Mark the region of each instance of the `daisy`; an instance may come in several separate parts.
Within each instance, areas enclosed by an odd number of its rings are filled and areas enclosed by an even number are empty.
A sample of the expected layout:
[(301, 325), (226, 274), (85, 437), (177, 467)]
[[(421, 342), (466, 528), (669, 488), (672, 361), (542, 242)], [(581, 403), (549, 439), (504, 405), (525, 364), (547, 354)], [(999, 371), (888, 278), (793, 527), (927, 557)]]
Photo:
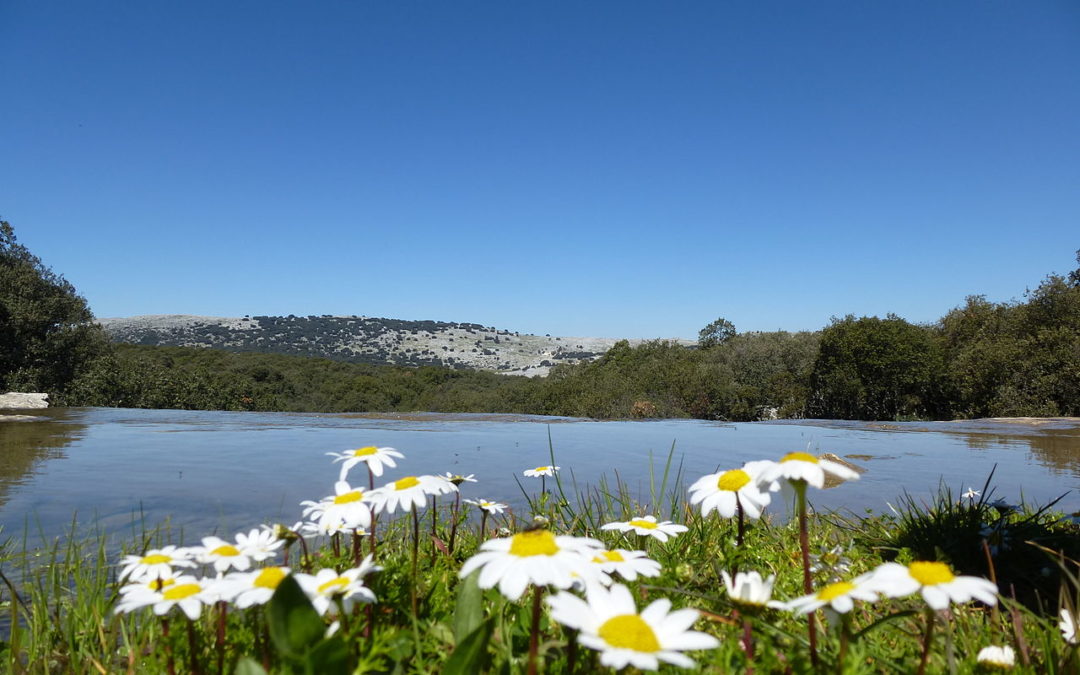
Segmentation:
[(762, 473), (773, 466), (773, 462), (765, 461), (748, 462), (741, 468), (704, 476), (690, 486), (691, 497), (690, 501), (691, 505), (701, 504), (702, 515), (706, 516), (715, 509), (722, 518), (733, 518), (737, 511), (737, 503), (741, 505), (744, 513), (751, 519), (759, 518), (762, 511), (771, 501), (770, 491), (774, 492), (779, 490), (779, 484), (774, 481), (765, 482), (763, 490), (759, 481)]
[(425, 475), (419, 476), (407, 476), (368, 493), (370, 499), (377, 510), (392, 513), (400, 507), (404, 511), (411, 511), (414, 506), (418, 509), (426, 505), (428, 495), (439, 495), (457, 491), (458, 487), (441, 476)]
[(459, 485), (464, 482), (469, 482), (474, 483), (479, 482), (474, 478), (475, 474), (470, 474), (467, 476), (446, 472), (444, 475), (438, 476), (456, 485)]
[[(632, 551), (621, 549), (595, 551), (591, 560), (606, 575), (616, 573), (628, 581), (635, 581), (639, 575), (645, 577), (654, 577), (660, 575), (661, 564), (656, 561), (649, 559), (645, 551)], [(608, 581), (605, 585), (610, 585), (610, 577), (607, 577)]]
[(273, 566), (247, 572), (233, 572), (226, 575), (220, 582), (218, 588), (222, 599), (233, 603), (239, 608), (243, 609), (251, 606), (264, 604), (269, 601), (281, 581), (290, 574), (290, 568)]
[(786, 479), (790, 481), (803, 481), (812, 486), (819, 489), (823, 487), (826, 473), (842, 481), (859, 479), (859, 473), (839, 463), (803, 452), (793, 452), (787, 454), (762, 473), (760, 480), (768, 482), (780, 479)]
[(259, 529), (252, 529), (246, 535), (239, 532), (236, 536), (237, 546), (243, 554), (249, 557), (254, 561), (261, 562), (277, 555), (277, 550), (283, 546), (285, 542), (284, 538), (278, 537), (273, 530)]
[(534, 469), (528, 469), (523, 471), (523, 475), (529, 477), (542, 477), (547, 476), (554, 477), (554, 474), (562, 467), (556, 466), (539, 466)]
[(569, 588), (574, 582), (575, 575), (585, 579), (594, 579), (599, 570), (591, 566), (590, 557), (595, 550), (604, 548), (600, 541), (592, 539), (568, 536), (556, 536), (546, 529), (533, 529), (516, 534), (510, 537), (487, 540), (481, 544), (479, 553), (466, 560), (459, 574), (462, 579), (477, 569), (481, 570), (478, 581), (480, 588), (491, 588), (498, 584), (500, 592), (510, 600), (518, 600), (530, 583), (539, 586), (550, 585), (560, 589)]
[(877, 600), (879, 594), (867, 583), (873, 575), (865, 574), (850, 581), (842, 581), (830, 584), (822, 588), (817, 592), (797, 598), (786, 603), (785, 608), (800, 614), (804, 614), (825, 607), (837, 613), (844, 614), (852, 610), (855, 600), (860, 600), (866, 602), (873, 602)]
[(775, 575), (770, 575), (767, 579), (762, 579), (761, 575), (755, 571), (737, 573), (733, 579), (725, 570), (721, 574), (730, 598), (733, 602), (746, 608), (758, 609), (767, 607), (781, 609), (785, 608), (785, 603), (771, 600), (772, 589), (775, 582)]
[(508, 506), (508, 505), (483, 499), (475, 500), (465, 499), (464, 502), (475, 506), (485, 512), (491, 514), (501, 514)]
[(1061, 620), (1058, 625), (1065, 641), (1071, 644), (1076, 644), (1079, 642), (1077, 634), (1077, 622), (1075, 616), (1066, 608), (1061, 608), (1060, 613)]
[(342, 453), (331, 452), (326, 454), (335, 458), (333, 463), (344, 462), (338, 479), (344, 481), (350, 469), (360, 463), (366, 463), (369, 470), (375, 476), (382, 476), (385, 466), (393, 468), (397, 466), (393, 458), (404, 459), (404, 455), (392, 448), (386, 447), (365, 446), (361, 448), (346, 451)]
[(212, 564), (215, 570), (220, 573), (226, 572), (230, 567), (240, 571), (247, 570), (251, 565), (251, 559), (236, 544), (230, 543), (216, 536), (202, 538), (202, 546), (191, 548), (197, 560), (204, 564)]
[(123, 585), (119, 590), (121, 598), (115, 609), (115, 613), (127, 613), (146, 604), (142, 602), (133, 602), (128, 598), (134, 594), (135, 599), (150, 593), (156, 593), (160, 595), (160, 591), (176, 584), (177, 575), (170, 574), (166, 576), (148, 577), (141, 580)]
[(376, 601), (376, 597), (372, 591), (363, 584), (363, 577), (382, 568), (373, 564), (370, 553), (358, 568), (349, 569), (339, 575), (334, 569), (323, 569), (314, 575), (302, 574), (295, 575), (296, 580), (308, 596), (316, 610), (320, 615), (337, 613), (330, 608), (340, 599), (347, 613), (356, 602), (372, 603)]
[(571, 593), (561, 592), (547, 599), (553, 620), (579, 631), (577, 639), (579, 643), (600, 652), (600, 664), (618, 669), (630, 666), (646, 670), (658, 670), (661, 661), (685, 668), (692, 668), (696, 663), (680, 652), (686, 650), (711, 649), (719, 646), (719, 640), (705, 633), (688, 630), (698, 617), (697, 610), (685, 609), (671, 612), (671, 601), (659, 598), (639, 613), (628, 587), (617, 584), (608, 590), (597, 584), (588, 584), (584, 601)]
[(649, 515), (623, 522), (614, 522), (603, 525), (600, 530), (617, 530), (623, 532), (633, 531), (637, 534), (643, 536), (651, 536), (665, 543), (669, 537), (673, 537), (688, 530), (687, 526), (676, 524), (670, 521), (657, 522), (656, 517)]
[(155, 590), (152, 584), (144, 584), (132, 589), (117, 606), (116, 613), (125, 612), (152, 605), (154, 614), (161, 616), (166, 614), (172, 607), (177, 606), (193, 621), (199, 617), (203, 605), (211, 605), (220, 599), (214, 582), (189, 576), (181, 576), (171, 579), (171, 583), (161, 585)]
[(331, 523), (340, 523), (347, 529), (369, 528), (371, 524), (371, 510), (367, 503), (374, 491), (366, 493), (362, 488), (352, 488), (348, 482), (341, 480), (335, 483), (335, 494), (324, 498), (317, 503), (308, 501), (303, 503), (307, 505), (303, 512), (304, 516), (318, 521), (321, 527), (329, 528)]
[(970, 486), (966, 492), (962, 493), (961, 498), (973, 500), (981, 495), (981, 491), (976, 491)]
[(172, 576), (173, 567), (194, 567), (196, 563), (192, 559), (192, 550), (185, 548), (179, 548), (173, 545), (169, 545), (159, 549), (152, 549), (141, 555), (127, 555), (120, 563), (123, 567), (118, 578), (122, 580), (126, 579), (137, 580)]
[(1015, 664), (1015, 654), (1013, 649), (1008, 646), (1001, 647), (997, 646), (987, 646), (980, 650), (977, 655), (977, 662), (985, 668), (1005, 670), (1011, 669)]
[(992, 582), (981, 577), (955, 575), (948, 565), (940, 562), (917, 561), (907, 565), (889, 562), (882, 564), (871, 573), (873, 577), (870, 583), (875, 590), (890, 597), (903, 597), (919, 591), (929, 607), (935, 610), (946, 609), (950, 603), (961, 603), (976, 599), (988, 605), (995, 605), (997, 601), (997, 586)]

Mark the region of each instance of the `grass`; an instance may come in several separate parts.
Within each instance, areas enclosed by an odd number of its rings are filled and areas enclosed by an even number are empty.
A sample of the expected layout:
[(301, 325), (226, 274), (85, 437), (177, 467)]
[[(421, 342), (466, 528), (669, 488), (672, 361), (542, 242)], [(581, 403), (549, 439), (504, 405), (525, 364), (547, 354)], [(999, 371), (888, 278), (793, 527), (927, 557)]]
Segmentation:
[[(474, 672), (525, 673), (531, 626), (530, 593), (514, 603), (457, 577), (462, 564), (484, 540), (475, 511), (457, 528), (453, 552), (448, 548), (453, 499), (441, 497), (433, 536), (429, 511), (421, 522), (419, 575), (412, 586), (412, 520), (408, 516), (379, 520), (377, 560), (384, 570), (366, 579), (379, 601), (349, 613), (335, 638), (322, 637), (327, 620), (304, 615), (303, 600), (275, 598), (269, 605), (227, 611), (219, 643), (219, 609), (207, 606), (195, 622), (174, 610), (165, 623), (148, 609), (125, 614), (113, 613), (119, 594), (117, 555), (104, 534), (81, 536), (74, 521), (68, 536), (33, 547), (25, 538), (7, 540), (0, 549), (0, 614), (6, 618), (0, 661), (12, 673), (164, 673), (171, 662), (176, 672), (213, 673), (304, 672), (317, 648), (328, 672), (383, 673)], [(629, 488), (616, 477), (593, 486), (578, 486), (569, 467), (550, 480), (543, 495), (535, 478), (521, 484), (530, 512), (488, 518), (488, 537), (501, 527), (517, 533), (541, 516), (553, 532), (598, 538), (610, 548), (641, 548), (662, 565), (661, 576), (628, 583), (641, 608), (659, 597), (702, 612), (694, 628), (720, 638), (719, 648), (691, 653), (701, 672), (805, 673), (913, 672), (921, 657), (927, 619), (924, 602), (917, 596), (855, 606), (847, 622), (819, 622), (816, 669), (812, 664), (805, 617), (774, 609), (753, 610), (732, 602), (724, 590), (720, 573), (738, 568), (777, 576), (772, 597), (787, 600), (802, 595), (802, 566), (796, 522), (779, 523), (767, 518), (747, 524), (743, 546), (736, 546), (736, 523), (688, 509), (673, 448), (660, 472), (650, 480), (650, 505), (634, 503)], [(927, 505), (903, 495), (894, 514), (853, 517), (831, 513), (812, 516), (809, 526), (816, 587), (869, 571), (884, 561), (941, 560), (963, 575), (996, 576), (1003, 596), (995, 609), (972, 603), (956, 606), (936, 616), (926, 672), (980, 673), (974, 657), (986, 645), (1009, 645), (1017, 652), (1017, 673), (1073, 673), (1080, 669), (1076, 648), (1063, 640), (1057, 625), (1057, 610), (1078, 605), (1077, 527), (1045, 507), (994, 505), (989, 479), (979, 499), (957, 499), (945, 488)], [(570, 631), (553, 622), (545, 611), (540, 616), (538, 656), (542, 672), (605, 672), (595, 652), (574, 645)], [(684, 523), (689, 530), (666, 543), (600, 530), (602, 524), (645, 514)], [(291, 545), (288, 563), (292, 568), (353, 567), (349, 539), (341, 540), (337, 554), (327, 540), (311, 542), (310, 555)], [(173, 533), (163, 529), (134, 533), (126, 552), (140, 552), (169, 541)], [(308, 643), (296, 642), (306, 626), (316, 625)], [(464, 485), (467, 496), (483, 494), (482, 486)], [(292, 656), (283, 646), (295, 641)]]

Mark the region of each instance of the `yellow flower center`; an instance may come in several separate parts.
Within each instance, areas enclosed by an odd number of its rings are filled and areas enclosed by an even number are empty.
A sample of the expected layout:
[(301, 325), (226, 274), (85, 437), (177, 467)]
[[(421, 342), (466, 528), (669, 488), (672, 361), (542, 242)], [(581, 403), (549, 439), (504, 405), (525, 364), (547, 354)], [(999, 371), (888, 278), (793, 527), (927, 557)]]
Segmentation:
[(609, 562), (624, 562), (625, 560), (623, 556), (617, 551), (609, 551), (601, 551), (592, 561), (600, 563)]
[(727, 471), (720, 476), (717, 483), (718, 489), (728, 491), (737, 491), (752, 481), (748, 473), (740, 469)]
[(911, 576), (925, 586), (941, 584), (951, 582), (955, 577), (948, 565), (938, 562), (917, 561), (910, 564), (908, 568)]
[(405, 490), (419, 485), (419, 480), (413, 476), (409, 476), (396, 481), (394, 482), (395, 490), (400, 491)]
[(361, 490), (355, 490), (334, 497), (333, 504), (343, 504), (357, 502), (362, 499), (363, 491)]
[(817, 464), (819, 459), (815, 456), (808, 453), (800, 452), (793, 452), (785, 455), (780, 461), (781, 463), (791, 461), (802, 461)]
[(844, 595), (855, 589), (854, 583), (846, 582), (838, 582), (829, 585), (820, 590), (817, 594), (818, 599), (828, 602)]
[(153, 579), (149, 584), (149, 589), (156, 591), (166, 588), (175, 584), (175, 579)]
[(317, 588), (317, 592), (321, 594), (327, 594), (338, 590), (338, 587), (345, 587), (350, 581), (345, 577), (337, 577), (322, 584)]
[(613, 617), (602, 624), (598, 630), (599, 637), (613, 647), (629, 649), (639, 652), (654, 652), (659, 651), (661, 647), (652, 628), (637, 614), (626, 614)]
[(522, 557), (542, 555), (550, 556), (555, 554), (560, 550), (552, 533), (546, 530), (534, 530), (520, 533), (513, 536), (511, 541), (510, 554)]
[(270, 567), (262, 570), (252, 583), (256, 587), (266, 588), (272, 590), (277, 588), (286, 575), (279, 567)]
[(361, 457), (370, 456), (376, 454), (378, 449), (374, 446), (366, 446), (353, 451), (353, 455), (356, 457)]
[(152, 554), (142, 558), (139, 563), (150, 565), (163, 564), (171, 562), (172, 558), (170, 556), (162, 554)]
[(228, 544), (213, 549), (210, 553), (214, 555), (225, 557), (240, 556), (240, 551), (235, 547)]
[(636, 519), (629, 521), (628, 525), (635, 527), (646, 529), (657, 529), (658, 524), (647, 520), (641, 519)]
[(201, 592), (202, 588), (199, 584), (183, 584), (168, 589), (163, 594), (164, 600), (170, 600), (179, 601)]
[(535, 472), (546, 472), (551, 468), (548, 466), (539, 466), (534, 469)]

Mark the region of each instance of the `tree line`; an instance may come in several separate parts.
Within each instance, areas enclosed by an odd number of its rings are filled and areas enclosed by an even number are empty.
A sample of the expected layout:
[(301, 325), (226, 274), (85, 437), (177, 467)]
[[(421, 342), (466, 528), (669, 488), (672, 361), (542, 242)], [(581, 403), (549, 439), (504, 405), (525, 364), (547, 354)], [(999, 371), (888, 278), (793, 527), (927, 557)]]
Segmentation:
[(109, 343), (75, 288), (17, 242), (10, 224), (0, 221), (0, 390), (48, 391), (57, 404), (156, 408), (336, 412), (390, 411), (497, 412), (613, 418), (684, 417), (741, 421), (776, 417), (898, 420), (1009, 416), (1080, 416), (1080, 250), (1077, 269), (1065, 276), (1051, 275), (1018, 301), (995, 303), (974, 295), (933, 324), (913, 324), (897, 316), (835, 318), (819, 332), (739, 332), (723, 317), (703, 328), (697, 348), (659, 340), (632, 347), (624, 340), (593, 362), (555, 365), (547, 377), (529, 378), (431, 366), (385, 366), (288, 355)]

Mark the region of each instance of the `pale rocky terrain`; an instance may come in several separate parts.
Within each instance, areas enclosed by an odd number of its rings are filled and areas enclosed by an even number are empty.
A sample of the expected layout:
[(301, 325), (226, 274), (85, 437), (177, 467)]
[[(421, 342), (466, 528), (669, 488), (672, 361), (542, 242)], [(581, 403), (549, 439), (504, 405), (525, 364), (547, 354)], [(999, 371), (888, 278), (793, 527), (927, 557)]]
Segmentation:
[[(314, 356), (364, 363), (407, 365), (436, 365), (532, 376), (546, 375), (554, 365), (596, 359), (619, 340), (615, 338), (544, 336), (525, 334), (469, 323), (400, 320), (360, 316), (218, 317), (187, 315), (145, 315), (125, 318), (98, 319), (113, 341), (140, 344), (218, 348), (235, 351), (252, 351)], [(643, 340), (629, 340), (633, 346)]]

